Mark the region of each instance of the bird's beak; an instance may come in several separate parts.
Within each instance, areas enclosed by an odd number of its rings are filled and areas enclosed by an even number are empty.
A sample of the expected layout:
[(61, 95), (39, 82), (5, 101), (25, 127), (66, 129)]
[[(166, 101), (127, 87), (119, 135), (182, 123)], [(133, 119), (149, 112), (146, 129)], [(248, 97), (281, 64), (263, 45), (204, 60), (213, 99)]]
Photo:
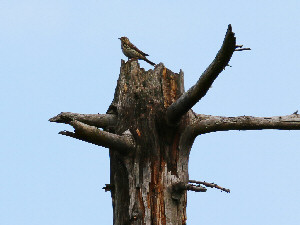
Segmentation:
[(117, 38), (120, 39), (121, 41), (121, 38)]

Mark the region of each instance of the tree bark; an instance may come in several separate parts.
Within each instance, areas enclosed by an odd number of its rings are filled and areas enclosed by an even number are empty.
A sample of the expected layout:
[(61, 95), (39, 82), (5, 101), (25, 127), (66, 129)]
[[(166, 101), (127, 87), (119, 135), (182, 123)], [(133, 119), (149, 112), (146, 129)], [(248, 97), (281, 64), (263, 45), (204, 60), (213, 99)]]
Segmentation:
[(110, 109), (113, 108), (118, 117), (115, 133), (121, 135), (125, 130), (129, 130), (135, 140), (136, 146), (135, 151), (125, 156), (110, 148), (111, 172), (112, 196), (114, 212), (114, 224), (186, 224), (186, 190), (181, 189), (174, 193), (173, 185), (177, 183), (188, 183), (188, 158), (191, 146), (180, 142), (181, 136), (185, 127), (186, 122), (189, 118), (188, 113), (178, 126), (168, 126), (166, 120), (166, 110), (184, 92), (183, 83), (183, 72), (176, 74), (165, 68), (163, 64), (159, 64), (154, 70), (146, 71), (139, 68), (138, 62), (131, 62), (125, 63), (122, 61), (121, 71), (115, 96)]

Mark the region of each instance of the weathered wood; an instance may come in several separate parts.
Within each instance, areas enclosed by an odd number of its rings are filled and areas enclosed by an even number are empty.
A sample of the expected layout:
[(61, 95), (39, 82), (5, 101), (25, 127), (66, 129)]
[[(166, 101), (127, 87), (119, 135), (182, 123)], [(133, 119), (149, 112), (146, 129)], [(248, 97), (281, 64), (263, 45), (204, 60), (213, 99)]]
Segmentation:
[[(135, 61), (131, 60), (126, 63), (122, 60), (120, 73), (113, 101), (106, 114), (89, 114), (61, 113), (49, 121), (68, 124), (74, 127), (75, 132), (62, 131), (61, 134), (106, 147), (110, 148), (110, 183), (104, 187), (104, 191), (111, 191), (113, 210), (113, 225), (185, 225), (186, 221), (187, 190), (202, 192), (207, 190), (203, 185), (229, 192), (230, 190), (211, 183), (189, 180), (188, 167), (189, 156), (192, 145), (197, 135), (218, 131), (233, 130), (280, 129), (300, 130), (300, 117), (296, 112), (290, 116), (268, 117), (252, 117), (248, 116), (234, 117), (225, 117), (196, 114), (190, 108), (205, 95), (216, 78), (228, 63), (234, 51), (249, 50), (240, 45), (236, 45), (235, 38), (230, 25), (229, 26), (222, 47), (213, 62), (202, 75), (197, 83), (185, 93), (184, 88), (183, 72), (175, 73), (165, 68), (163, 64), (159, 64), (152, 70), (146, 71)], [(96, 127), (102, 127), (103, 131)]]
[(116, 116), (111, 114), (83, 114), (67, 112), (62, 112), (56, 116), (49, 119), (50, 122), (65, 123), (67, 124), (73, 120), (76, 120), (86, 124), (100, 128), (104, 128), (108, 127), (115, 126), (116, 122)]
[(118, 135), (108, 132), (100, 130), (97, 128), (93, 126), (88, 125), (79, 121), (74, 120), (70, 122), (67, 122), (74, 127), (75, 131), (74, 132), (66, 131), (62, 131), (58, 133), (60, 134), (78, 139), (87, 142), (97, 145), (109, 148), (114, 148), (115, 151), (117, 151), (122, 154), (127, 154), (135, 148), (134, 141), (133, 142), (132, 135), (127, 131), (122, 134), (123, 135)]
[(180, 144), (180, 139), (189, 118), (187, 114), (182, 121), (182, 123), (175, 127), (168, 126), (166, 119), (166, 110), (183, 92), (183, 73), (176, 74), (165, 68), (163, 64), (157, 65), (154, 70), (145, 71), (139, 67), (137, 61), (124, 63), (122, 60), (122, 65), (114, 100), (110, 108), (118, 115), (118, 120), (115, 129), (116, 134), (121, 134), (126, 130), (130, 130), (134, 138), (136, 145), (136, 149), (130, 154), (126, 156), (121, 155), (112, 149), (110, 150), (111, 170), (111, 185), (113, 186), (112, 195), (114, 214), (114, 225), (133, 224), (144, 224), (148, 225), (157, 224), (185, 224), (186, 218), (186, 190), (182, 192), (178, 199), (174, 200), (172, 196), (173, 185), (179, 182), (188, 183), (188, 158), (191, 145)]
[(168, 123), (175, 123), (179, 121), (181, 117), (191, 109), (201, 98), (205, 96), (208, 91), (215, 80), (218, 76), (228, 64), (234, 52), (240, 45), (236, 46), (236, 40), (235, 35), (232, 31), (231, 25), (229, 25), (222, 45), (214, 60), (203, 73), (200, 77), (196, 84), (193, 86), (168, 108), (167, 113)]
[(197, 114), (195, 119), (190, 126), (190, 129), (193, 136), (196, 136), (202, 134), (219, 131), (238, 130), (256, 130), (269, 129), (290, 130), (300, 130), (300, 114), (293, 114), (285, 116), (261, 117), (246, 116), (232, 117), (214, 116)]

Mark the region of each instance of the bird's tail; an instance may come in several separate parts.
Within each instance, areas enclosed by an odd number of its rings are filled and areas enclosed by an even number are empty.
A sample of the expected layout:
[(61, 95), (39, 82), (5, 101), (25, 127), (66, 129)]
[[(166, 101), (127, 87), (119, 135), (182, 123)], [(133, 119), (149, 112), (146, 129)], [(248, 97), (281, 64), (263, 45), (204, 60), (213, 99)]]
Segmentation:
[(142, 59), (153, 66), (157, 65), (146, 58)]

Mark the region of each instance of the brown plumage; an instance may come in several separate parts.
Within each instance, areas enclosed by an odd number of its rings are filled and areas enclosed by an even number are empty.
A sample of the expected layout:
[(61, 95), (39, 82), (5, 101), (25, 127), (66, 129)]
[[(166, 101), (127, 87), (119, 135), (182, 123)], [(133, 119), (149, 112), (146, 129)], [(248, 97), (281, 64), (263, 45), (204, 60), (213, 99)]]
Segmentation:
[(152, 65), (155, 66), (156, 64), (147, 59), (146, 56), (150, 56), (149, 55), (145, 53), (140, 50), (134, 45), (131, 43), (127, 37), (123, 37), (119, 38), (121, 41), (121, 45), (122, 51), (126, 57), (127, 56), (130, 59), (139, 59), (143, 60)]

